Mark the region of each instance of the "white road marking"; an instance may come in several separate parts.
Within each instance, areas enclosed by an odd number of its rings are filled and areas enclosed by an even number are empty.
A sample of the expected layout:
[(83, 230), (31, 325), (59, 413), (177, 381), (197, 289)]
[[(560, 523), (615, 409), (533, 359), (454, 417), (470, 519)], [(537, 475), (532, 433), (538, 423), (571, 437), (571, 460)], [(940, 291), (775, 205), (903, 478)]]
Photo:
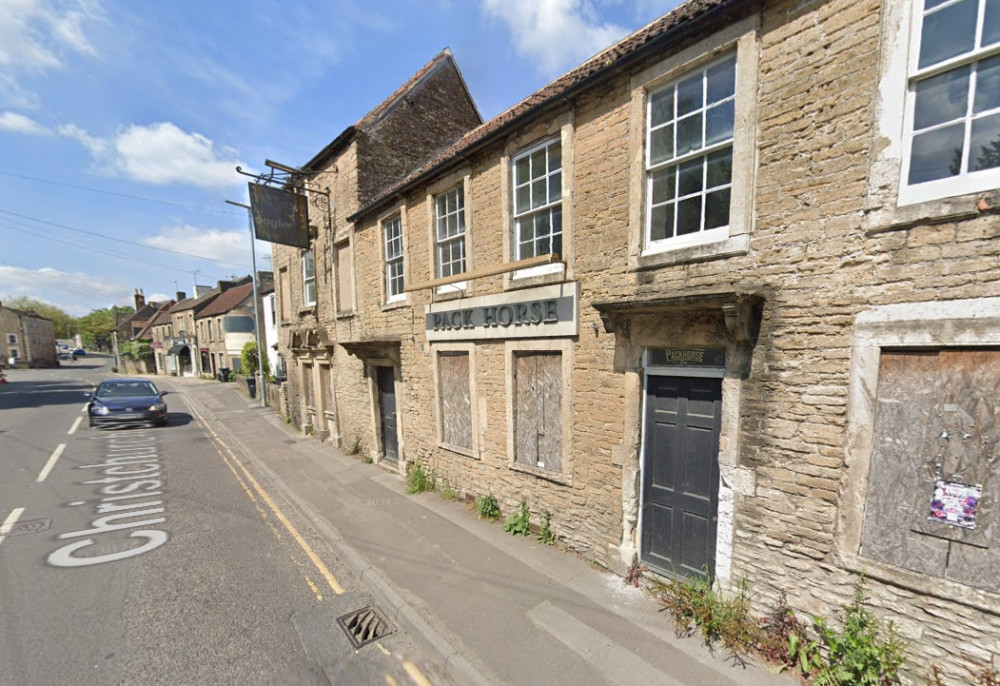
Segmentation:
[(0, 543), (1, 545), (6, 536), (12, 529), (24, 511), (24, 508), (15, 508), (6, 519), (0, 527)]
[(683, 686), (682, 684), (610, 639), (549, 602), (545, 601), (530, 610), (527, 614), (534, 623), (579, 655), (612, 683), (622, 686), (633, 686), (637, 684), (659, 684), (663, 686)]
[(79, 426), (82, 421), (82, 417), (77, 417), (70, 429), (69, 428), (68, 434), (70, 435), (74, 434), (76, 430)]
[(44, 481), (54, 466), (56, 462), (61, 455), (67, 444), (59, 444), (49, 459), (36, 480), (36, 482), (40, 483)]

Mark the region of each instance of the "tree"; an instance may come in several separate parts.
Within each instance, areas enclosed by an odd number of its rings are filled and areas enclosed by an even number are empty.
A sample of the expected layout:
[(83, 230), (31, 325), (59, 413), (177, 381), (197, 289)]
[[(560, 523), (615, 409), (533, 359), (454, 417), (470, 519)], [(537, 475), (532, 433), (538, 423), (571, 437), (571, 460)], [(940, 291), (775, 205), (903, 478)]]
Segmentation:
[(3, 302), (4, 306), (23, 311), (33, 311), (40, 316), (52, 321), (54, 326), (54, 333), (57, 338), (69, 338), (77, 333), (78, 320), (58, 307), (27, 296), (20, 296)]
[[(256, 342), (252, 341), (248, 341), (244, 345), (241, 351), (241, 373), (246, 376), (254, 376), (258, 371), (258, 359)], [(267, 356), (263, 354), (262, 359), (264, 376), (270, 376), (269, 364)]]
[(85, 346), (110, 350), (112, 345), (112, 332), (117, 329), (116, 315), (119, 320), (135, 313), (131, 306), (121, 308), (105, 308), (95, 310), (77, 320), (79, 332), (81, 333)]

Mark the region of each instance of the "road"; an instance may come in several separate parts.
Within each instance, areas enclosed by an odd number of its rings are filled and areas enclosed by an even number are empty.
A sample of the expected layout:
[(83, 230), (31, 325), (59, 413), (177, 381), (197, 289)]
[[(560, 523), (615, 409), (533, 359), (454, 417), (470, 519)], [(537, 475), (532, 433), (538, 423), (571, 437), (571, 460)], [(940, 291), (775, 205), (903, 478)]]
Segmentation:
[(87, 428), (84, 393), (111, 372), (109, 358), (90, 355), (53, 370), (14, 370), (0, 387), (0, 621), (0, 686), (31, 684), (328, 684), (445, 684), (422, 657), (422, 648), (399, 628), (356, 650), (336, 619), (373, 604), (370, 596), (308, 523), (252, 465), (239, 459), (217, 434), (200, 425), (168, 379), (157, 378), (171, 411), (169, 426), (159, 429), (96, 430)]

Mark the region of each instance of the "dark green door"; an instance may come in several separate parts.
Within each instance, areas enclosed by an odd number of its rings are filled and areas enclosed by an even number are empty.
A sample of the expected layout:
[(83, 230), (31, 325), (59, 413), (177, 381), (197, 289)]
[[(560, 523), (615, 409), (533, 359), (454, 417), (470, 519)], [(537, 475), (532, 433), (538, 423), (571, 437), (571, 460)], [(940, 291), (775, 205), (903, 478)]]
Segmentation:
[(393, 367), (376, 367), (377, 373), (377, 381), (379, 401), (380, 421), (384, 457), (389, 460), (398, 461), (398, 444), (396, 410), (395, 388)]
[(721, 422), (721, 379), (656, 376), (647, 378), (642, 500), (642, 559), (650, 568), (674, 577), (710, 577), (714, 575), (719, 476), (718, 451)]

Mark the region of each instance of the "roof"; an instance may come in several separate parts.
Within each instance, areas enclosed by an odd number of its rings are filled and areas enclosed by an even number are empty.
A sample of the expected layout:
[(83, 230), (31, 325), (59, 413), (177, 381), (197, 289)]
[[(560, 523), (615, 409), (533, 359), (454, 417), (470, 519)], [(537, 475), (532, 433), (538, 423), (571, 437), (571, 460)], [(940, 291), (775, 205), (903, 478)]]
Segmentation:
[(420, 86), (425, 79), (450, 62), (458, 73), (451, 50), (445, 48), (388, 97), (354, 124), (348, 127), (301, 168), (306, 172), (317, 172), (326, 161), (348, 146), (356, 134), (372, 127), (399, 102), (405, 100), (407, 96)]
[(32, 310), (26, 311), (0, 305), (0, 309), (5, 310), (19, 316), (28, 317), (50, 321), (50, 319), (39, 314)]
[(350, 223), (367, 214), (431, 177), (437, 176), (448, 168), (465, 162), (466, 156), (551, 107), (558, 106), (577, 93), (619, 73), (654, 50), (670, 44), (678, 44), (691, 33), (700, 30), (718, 31), (723, 21), (706, 21), (718, 14), (750, 4), (747, 0), (688, 0), (676, 8), (614, 44), (492, 119), (470, 131), (458, 141), (396, 184), (385, 189), (366, 206), (347, 218)]
[(219, 315), (227, 313), (252, 296), (253, 292), (253, 283), (249, 283), (231, 288), (225, 291), (196, 315), (196, 318)]
[(175, 301), (171, 300), (159, 305), (157, 312), (148, 320), (144, 326), (134, 337), (136, 339), (150, 338), (150, 332), (153, 327), (158, 325), (171, 323), (170, 310)]

